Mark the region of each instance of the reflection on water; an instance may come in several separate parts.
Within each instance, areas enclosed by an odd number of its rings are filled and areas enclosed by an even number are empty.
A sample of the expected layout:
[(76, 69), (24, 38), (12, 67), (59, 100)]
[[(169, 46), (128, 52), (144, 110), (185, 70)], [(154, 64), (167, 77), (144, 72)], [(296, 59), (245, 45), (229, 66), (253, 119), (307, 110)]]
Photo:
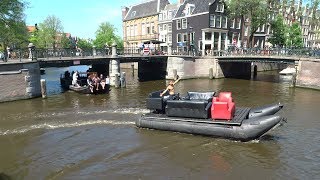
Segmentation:
[[(190, 91), (231, 91), (237, 106), (258, 106), (270, 103), (281, 102), (286, 106), (279, 113), (288, 118), (288, 123), (273, 130), (261, 139), (245, 143), (203, 136), (136, 128), (134, 122), (141, 114), (149, 112), (145, 107), (145, 98), (150, 92), (166, 88), (167, 81), (163, 80), (147, 82), (137, 82), (137, 74), (132, 76), (130, 70), (125, 70), (127, 75), (127, 89), (112, 89), (109, 94), (99, 95), (84, 95), (69, 91), (61, 93), (59, 82), (59, 74), (67, 70), (72, 71), (73, 66), (71, 69), (46, 68), (46, 74), (41, 77), (47, 79), (49, 95), (47, 99), (36, 99), (4, 103), (0, 104), (0, 145), (1, 149), (0, 158), (0, 171), (14, 179), (144, 179), (314, 179), (319, 176), (320, 168), (320, 157), (318, 107), (320, 95), (319, 91), (290, 87), (291, 80), (281, 76), (276, 72), (259, 73), (253, 80), (233, 79), (197, 79), (180, 81), (176, 86), (176, 91), (183, 95)], [(80, 71), (85, 71), (87, 67), (83, 66)]]

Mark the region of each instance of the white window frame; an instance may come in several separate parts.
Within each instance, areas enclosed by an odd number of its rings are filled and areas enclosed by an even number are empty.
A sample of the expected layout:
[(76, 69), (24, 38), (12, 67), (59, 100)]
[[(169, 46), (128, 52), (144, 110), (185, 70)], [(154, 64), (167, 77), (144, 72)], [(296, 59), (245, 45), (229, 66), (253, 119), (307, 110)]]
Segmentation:
[(168, 43), (172, 43), (172, 34), (168, 34)]
[[(216, 12), (220, 12), (223, 13), (224, 11), (224, 4), (222, 3), (218, 3), (217, 5)], [(221, 11), (219, 7), (221, 7), (222, 5)]]
[(235, 28), (235, 24), (236, 20), (234, 18), (231, 23), (231, 27), (230, 28), (234, 29)]
[[(181, 38), (181, 33), (177, 33), (177, 43), (180, 43), (182, 39)], [(179, 42), (179, 38), (180, 36), (180, 40)]]
[[(180, 30), (182, 26), (181, 21), (181, 19), (177, 19), (176, 22), (177, 30)], [(180, 28), (179, 26), (180, 23)]]
[(126, 36), (129, 37), (130, 37), (130, 26), (128, 26), (130, 25), (126, 26)]
[(134, 26), (134, 36), (138, 36), (138, 27), (136, 23)]
[(162, 21), (163, 20), (163, 16), (161, 12), (159, 15), (159, 21)]
[(172, 11), (168, 11), (168, 19), (171, 20), (172, 18)]
[[(210, 14), (209, 19), (209, 23), (210, 27), (215, 27), (215, 15), (214, 14)], [(211, 24), (211, 22), (212, 22), (212, 23)]]
[(181, 21), (182, 27), (181, 25), (182, 29), (187, 29), (187, 18), (183, 18)]
[(236, 29), (241, 29), (241, 19), (239, 17), (239, 21), (238, 21)]
[[(223, 28), (227, 28), (228, 20), (226, 16), (222, 16), (221, 21), (221, 27)], [(225, 24), (222, 24), (222, 19), (226, 20), (225, 21)]]
[(142, 35), (146, 35), (146, 25), (147, 24), (143, 23), (141, 25), (141, 31)]
[(218, 19), (219, 16), (220, 18), (219, 17), (220, 21), (219, 20), (220, 24), (219, 22), (218, 27), (216, 25), (216, 29), (217, 28), (221, 28), (221, 22), (222, 24), (221, 20), (222, 22), (222, 16), (220, 15), (215, 15), (215, 19)]
[(168, 23), (168, 27), (166, 28), (168, 28), (168, 32), (172, 32), (172, 24), (170, 23)]

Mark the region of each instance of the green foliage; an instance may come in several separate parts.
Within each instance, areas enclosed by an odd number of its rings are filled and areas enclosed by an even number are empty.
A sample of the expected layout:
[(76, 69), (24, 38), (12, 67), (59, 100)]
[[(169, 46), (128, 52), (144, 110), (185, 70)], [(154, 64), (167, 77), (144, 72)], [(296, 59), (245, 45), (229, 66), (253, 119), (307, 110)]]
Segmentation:
[(271, 24), (271, 28), (273, 32), (272, 36), (267, 40), (270, 42), (270, 43), (279, 47), (283, 47), (286, 43), (287, 26), (284, 24), (284, 20), (283, 20), (282, 16), (277, 16), (276, 20), (272, 21)]
[(77, 42), (77, 47), (83, 50), (88, 49), (92, 49), (93, 45), (91, 42), (83, 39), (79, 38)]
[(276, 1), (274, 0), (228, 0), (226, 2), (228, 9), (228, 14), (230, 18), (241, 17), (242, 21), (247, 18), (251, 24), (249, 32), (248, 46), (252, 46), (253, 38), (254, 34), (258, 29), (260, 27), (266, 24), (268, 19), (267, 20), (268, 15), (270, 12), (269, 3), (272, 3)]
[(66, 33), (63, 33), (61, 36), (61, 48), (72, 48), (72, 43), (71, 39), (66, 36)]
[(301, 48), (303, 47), (303, 41), (301, 28), (298, 22), (294, 22), (296, 23), (293, 23), (291, 27), (289, 27), (287, 42), (288, 43), (286, 43), (288, 47)]
[(60, 19), (52, 15), (53, 16), (48, 16), (43, 22), (39, 24), (38, 38), (37, 41), (38, 42), (37, 46), (41, 48), (56, 48), (56, 44), (57, 44), (61, 43), (61, 39), (57, 38), (57, 34), (58, 35), (63, 33), (63, 27), (61, 23)]
[(118, 48), (119, 47), (121, 42), (122, 47), (123, 45), (121, 38), (115, 34), (117, 30), (116, 29), (113, 25), (108, 22), (104, 22), (106, 23), (101, 23), (97, 31), (96, 32), (96, 38), (93, 43), (98, 49), (103, 48), (104, 48), (106, 44), (110, 47), (114, 41), (115, 42), (118, 44)]
[(24, 10), (26, 6), (26, 3), (25, 3), (20, 0), (1, 0), (0, 7), (0, 42), (3, 44), (4, 48), (7, 46), (15, 47), (24, 46), (27, 44), (28, 34), (26, 26), (24, 20)]

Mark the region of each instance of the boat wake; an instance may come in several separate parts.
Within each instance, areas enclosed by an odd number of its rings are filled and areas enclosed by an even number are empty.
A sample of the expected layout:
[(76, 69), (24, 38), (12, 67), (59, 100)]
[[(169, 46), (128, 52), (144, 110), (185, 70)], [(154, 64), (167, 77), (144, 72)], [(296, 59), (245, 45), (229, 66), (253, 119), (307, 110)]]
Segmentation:
[(32, 125), (28, 127), (24, 126), (19, 128), (11, 129), (4, 130), (0, 129), (0, 136), (16, 134), (23, 134), (33, 130), (41, 129), (45, 129), (50, 130), (61, 128), (70, 128), (83, 126), (98, 125), (133, 125), (136, 123), (133, 121), (124, 121), (108, 120), (104, 120), (101, 119), (97, 120), (93, 120), (85, 121), (70, 123), (62, 123), (58, 122), (52, 123), (45, 123)]

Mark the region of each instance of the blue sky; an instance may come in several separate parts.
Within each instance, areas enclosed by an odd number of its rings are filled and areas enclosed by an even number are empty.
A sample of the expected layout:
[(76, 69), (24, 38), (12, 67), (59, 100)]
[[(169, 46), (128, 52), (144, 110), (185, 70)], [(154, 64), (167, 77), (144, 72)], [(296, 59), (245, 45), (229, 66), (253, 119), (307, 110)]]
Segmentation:
[[(145, 0), (27, 0), (29, 3), (28, 7), (25, 12), (26, 16), (26, 21), (27, 25), (32, 25), (43, 22), (47, 16), (54, 15), (60, 19), (64, 28), (64, 32), (70, 33), (74, 36), (77, 36), (83, 38), (95, 38), (95, 33), (100, 23), (105, 22), (109, 22), (114, 25), (118, 29), (117, 34), (122, 36), (122, 26), (121, 7), (133, 5)], [(178, 2), (176, 0), (168, 0), (172, 3)]]

